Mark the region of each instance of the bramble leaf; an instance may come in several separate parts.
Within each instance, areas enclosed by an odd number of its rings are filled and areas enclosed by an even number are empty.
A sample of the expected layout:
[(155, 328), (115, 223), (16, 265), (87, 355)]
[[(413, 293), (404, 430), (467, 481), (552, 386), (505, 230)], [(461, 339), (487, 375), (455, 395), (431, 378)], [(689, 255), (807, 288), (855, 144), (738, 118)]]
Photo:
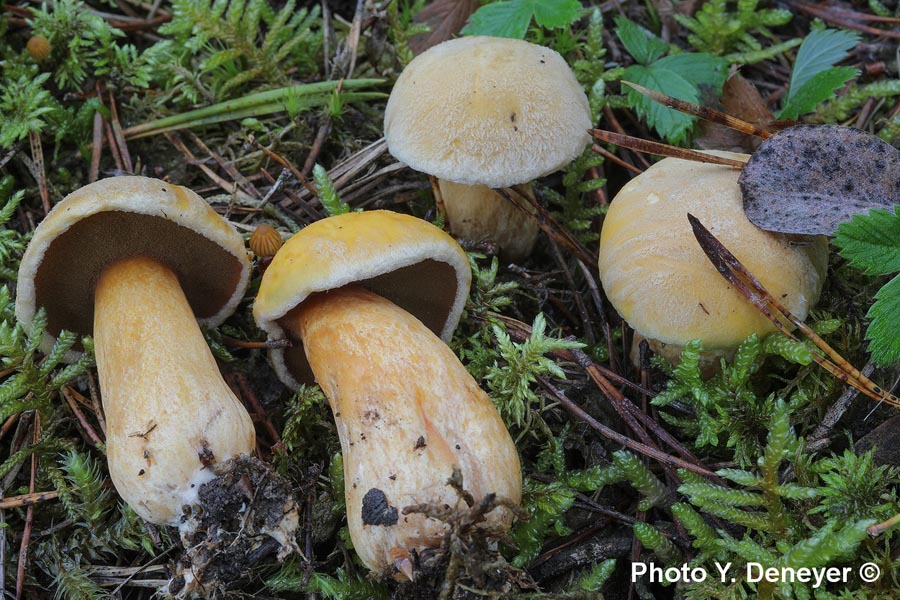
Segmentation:
[(895, 206), (894, 212), (882, 209), (871, 209), (868, 214), (859, 214), (840, 224), (835, 235), (834, 242), (840, 249), (841, 256), (850, 261), (851, 265), (871, 275), (882, 275), (900, 271), (900, 214)]
[(800, 115), (814, 110), (819, 103), (834, 96), (836, 90), (840, 88), (848, 81), (860, 73), (857, 69), (850, 67), (836, 67), (817, 73), (800, 88), (785, 104), (778, 116), (782, 119), (795, 119)]
[(873, 362), (877, 365), (882, 366), (897, 364), (900, 360), (900, 337), (896, 334), (900, 326), (900, 275), (898, 275), (879, 290), (876, 295), (876, 301), (869, 310), (867, 315), (871, 320), (865, 337), (870, 341), (869, 348)]
[(648, 65), (663, 56), (668, 50), (668, 45), (663, 41), (625, 17), (617, 17), (615, 21), (616, 25), (616, 33), (625, 48), (638, 63)]
[[(694, 121), (693, 117), (666, 107), (643, 96), (629, 87), (626, 94), (629, 104), (636, 112), (639, 118), (643, 119), (663, 137), (674, 144), (684, 140)], [(623, 79), (688, 102), (697, 103), (699, 97), (696, 87), (676, 72), (661, 68), (634, 65), (626, 69)]]
[(782, 119), (796, 119), (799, 115), (813, 111), (819, 103), (833, 96), (835, 92), (849, 80), (860, 73), (857, 69), (849, 67), (832, 68), (832, 65), (846, 57), (847, 51), (859, 42), (859, 35), (848, 31), (821, 29), (812, 32), (805, 38), (798, 51), (784, 105), (778, 116)]
[(799, 92), (799, 90), (817, 74), (829, 70), (833, 65), (846, 57), (848, 51), (859, 42), (859, 35), (845, 30), (822, 29), (812, 31), (804, 40), (799, 48), (796, 61), (792, 72), (790, 84), (786, 97), (788, 101)]
[(577, 19), (582, 5), (576, 0), (505, 0), (483, 6), (470, 16), (468, 24), (461, 30), (464, 35), (484, 35), (520, 39), (524, 38), (532, 18), (541, 26), (550, 29), (565, 27)]
[[(726, 78), (727, 63), (722, 59), (700, 53), (684, 53), (660, 58), (668, 49), (668, 45), (625, 17), (616, 18), (617, 27), (616, 32), (626, 49), (639, 64), (628, 67), (623, 74), (622, 80), (636, 83), (642, 86), (691, 103), (698, 103), (700, 93), (699, 86), (710, 86), (717, 94), (721, 92)], [(693, 117), (666, 107), (645, 97), (629, 87), (625, 92), (629, 106), (664, 138), (674, 144), (684, 142), (690, 129), (695, 121)]]

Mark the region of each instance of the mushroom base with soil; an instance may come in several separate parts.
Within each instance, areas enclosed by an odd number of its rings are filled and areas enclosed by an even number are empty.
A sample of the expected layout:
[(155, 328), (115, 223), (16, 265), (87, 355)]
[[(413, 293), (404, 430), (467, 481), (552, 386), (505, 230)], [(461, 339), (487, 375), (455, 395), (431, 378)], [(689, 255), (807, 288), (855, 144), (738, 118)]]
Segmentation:
[[(350, 286), (312, 296), (279, 321), (292, 337), (303, 340), (309, 363), (332, 408), (342, 446), (349, 531), (356, 550), (368, 568), (385, 575), (397, 571), (412, 579), (413, 555), (440, 546), (446, 532), (446, 524), (419, 514), (403, 514), (404, 507), (425, 503), (454, 505), (460, 500), (446, 482), (458, 465), (467, 488), (477, 502), (491, 493), (519, 503), (522, 483), (519, 460), (514, 444), (491, 400), (464, 368), (450, 348), (416, 318), (382, 297), (358, 287)], [(489, 513), (485, 526), (505, 528), (512, 522), (512, 513), (504, 506)]]
[[(255, 432), (248, 413), (223, 380), (176, 275), (160, 262), (149, 258), (131, 258), (114, 263), (102, 272), (95, 290), (94, 329), (95, 352), (108, 434), (107, 444), (110, 475), (120, 496), (143, 518), (154, 523), (181, 526), (183, 540), (192, 539), (190, 524), (196, 521), (183, 514), (183, 506), (206, 512), (199, 491), (224, 474), (226, 462), (237, 457), (249, 458), (255, 451)], [(264, 532), (279, 542), (281, 557), (296, 549), (292, 534), (298, 523), (296, 507), (288, 489), (282, 503), (282, 520)]]

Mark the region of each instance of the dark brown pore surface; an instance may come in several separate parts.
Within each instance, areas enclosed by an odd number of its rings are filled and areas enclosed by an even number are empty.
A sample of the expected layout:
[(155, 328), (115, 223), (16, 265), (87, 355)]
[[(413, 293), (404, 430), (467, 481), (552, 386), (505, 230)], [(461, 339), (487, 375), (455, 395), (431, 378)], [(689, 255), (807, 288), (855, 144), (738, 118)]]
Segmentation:
[(105, 267), (123, 258), (142, 256), (155, 258), (175, 272), (198, 319), (206, 318), (216, 314), (231, 296), (240, 279), (241, 265), (238, 259), (213, 242), (189, 229), (160, 217), (126, 212), (111, 211), (95, 214), (80, 221), (53, 241), (47, 251), (35, 277), (36, 303), (48, 311), (48, 333), (57, 335), (62, 328), (85, 336), (93, 333), (94, 291), (99, 275)]
[[(439, 337), (445, 325), (457, 293), (457, 275), (455, 269), (449, 264), (431, 259), (427, 259), (419, 263), (352, 284), (361, 286), (389, 300), (417, 318)], [(293, 345), (285, 350), (285, 363), (290, 373), (301, 383), (312, 383), (314, 379), (306, 358), (305, 351), (301, 342), (292, 335), (282, 319), (282, 326), (292, 339)], [(292, 315), (293, 310), (285, 314), (285, 319)]]

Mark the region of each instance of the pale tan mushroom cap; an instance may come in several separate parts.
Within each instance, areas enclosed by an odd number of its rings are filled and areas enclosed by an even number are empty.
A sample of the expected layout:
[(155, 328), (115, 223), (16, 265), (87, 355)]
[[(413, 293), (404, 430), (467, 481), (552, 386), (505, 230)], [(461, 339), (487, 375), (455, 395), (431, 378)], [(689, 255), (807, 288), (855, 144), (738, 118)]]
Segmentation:
[[(600, 243), (599, 268), (602, 284), (615, 309), (640, 335), (669, 344), (682, 345), (693, 339), (702, 339), (706, 350), (732, 349), (752, 333), (767, 334), (775, 327), (716, 271), (694, 238), (686, 214), (693, 214), (796, 316), (803, 319), (820, 294), (827, 266), (827, 239), (821, 236), (806, 244), (798, 244), (783, 235), (766, 232), (753, 225), (744, 214), (738, 179), (740, 172), (729, 167), (665, 158), (628, 183), (613, 200), (603, 225)], [(717, 151), (719, 155), (746, 159), (745, 155)]]
[[(47, 308), (48, 326), (42, 344), (43, 351), (49, 351), (59, 331), (65, 329), (84, 336), (93, 331), (94, 287), (102, 269), (118, 260), (132, 256), (145, 256), (157, 259), (176, 273), (197, 318), (205, 325), (217, 326), (233, 312), (242, 297), (249, 280), (250, 264), (240, 235), (199, 196), (187, 188), (146, 177), (124, 176), (101, 180), (73, 192), (54, 207), (36, 229), (21, 262), (17, 284), (16, 317), (28, 329), (39, 306)], [(70, 352), (66, 359), (74, 360), (78, 353)]]
[(385, 136), (391, 154), (416, 170), (459, 183), (504, 187), (525, 183), (559, 169), (581, 154), (589, 140), (586, 130), (591, 127), (590, 109), (585, 93), (563, 58), (553, 50), (519, 40), (475, 36), (456, 39), (436, 45), (414, 59), (403, 71), (392, 90), (385, 112)]
[[(444, 340), (449, 340), (464, 308), (471, 281), (471, 270), (465, 253), (451, 237), (432, 224), (412, 216), (385, 211), (370, 211), (359, 213), (349, 213), (321, 220), (303, 229), (288, 240), (275, 256), (263, 276), (253, 310), (257, 322), (271, 339), (284, 339), (287, 333), (278, 321), (313, 293), (331, 290), (353, 283), (359, 284), (388, 299), (413, 315)], [(284, 383), (295, 389), (303, 382), (312, 381), (304, 350), (299, 340), (294, 340), (291, 348), (270, 350), (270, 357), (276, 372)]]

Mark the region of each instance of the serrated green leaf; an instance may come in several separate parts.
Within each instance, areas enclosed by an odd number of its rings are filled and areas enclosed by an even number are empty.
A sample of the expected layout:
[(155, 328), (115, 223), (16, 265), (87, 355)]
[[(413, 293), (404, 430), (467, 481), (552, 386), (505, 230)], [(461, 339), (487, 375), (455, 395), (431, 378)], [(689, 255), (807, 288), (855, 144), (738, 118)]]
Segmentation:
[(666, 43), (627, 18), (619, 16), (615, 19), (617, 35), (626, 49), (637, 62), (643, 65), (649, 65), (667, 52), (668, 47)]
[(704, 53), (682, 53), (665, 57), (655, 62), (652, 66), (656, 68), (664, 68), (675, 72), (694, 85), (708, 85), (714, 88), (715, 92), (720, 94), (727, 76), (728, 62), (723, 59)]
[(462, 30), (463, 35), (484, 35), (520, 39), (524, 38), (532, 18), (541, 26), (550, 29), (564, 27), (577, 19), (581, 10), (581, 6), (578, 0), (507, 0), (482, 6), (470, 16), (468, 24)]
[(558, 28), (562, 28), (578, 19), (581, 9), (581, 3), (577, 0), (530, 0), (529, 4), (532, 4), (535, 21), (541, 26), (549, 29)]
[(838, 89), (851, 79), (860, 73), (857, 69), (850, 67), (838, 67), (815, 73), (785, 104), (778, 116), (781, 119), (796, 119), (799, 115), (813, 111), (819, 103), (832, 97)]
[(498, 37), (523, 39), (532, 18), (533, 11), (520, 0), (511, 0), (507, 2), (498, 2), (482, 6), (469, 17), (468, 23), (460, 32), (465, 35), (484, 35)]
[[(693, 117), (687, 115), (666, 107), (643, 96), (630, 87), (626, 92), (628, 103), (635, 110), (639, 117), (645, 119), (660, 135), (671, 143), (676, 144), (684, 140), (694, 121)], [(696, 87), (676, 72), (654, 66), (634, 65), (626, 69), (623, 79), (691, 103), (698, 103), (698, 93)]]
[(876, 301), (869, 310), (867, 316), (871, 320), (865, 337), (870, 341), (869, 348), (873, 362), (879, 366), (886, 366), (900, 363), (900, 317), (900, 275), (897, 275), (876, 293)]
[(851, 220), (840, 224), (834, 238), (834, 242), (840, 249), (840, 255), (850, 261), (851, 265), (862, 270), (871, 275), (882, 275), (900, 271), (900, 214), (895, 206), (894, 212), (882, 209), (873, 209), (866, 215), (854, 215)]
[(846, 57), (847, 51), (859, 42), (858, 34), (845, 30), (823, 29), (813, 31), (806, 37), (799, 48), (796, 61), (792, 72), (790, 84), (786, 98), (789, 105), (794, 96), (798, 94), (802, 88), (818, 74), (830, 69), (834, 64)]

